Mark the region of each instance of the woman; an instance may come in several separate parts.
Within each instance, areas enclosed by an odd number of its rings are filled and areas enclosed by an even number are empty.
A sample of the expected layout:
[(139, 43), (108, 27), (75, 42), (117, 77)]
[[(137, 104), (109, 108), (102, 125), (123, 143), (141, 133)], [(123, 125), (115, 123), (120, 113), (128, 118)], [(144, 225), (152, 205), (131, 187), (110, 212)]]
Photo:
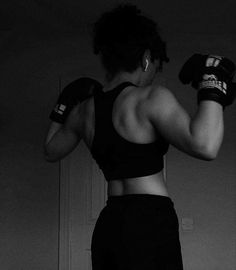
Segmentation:
[[(180, 78), (184, 83), (191, 83), (199, 90), (198, 99), (199, 105), (194, 118), (190, 118), (170, 90), (160, 85), (152, 83), (156, 75), (162, 68), (163, 61), (168, 61), (165, 51), (165, 44), (160, 37), (155, 23), (141, 14), (135, 6), (129, 5), (122, 5), (102, 15), (94, 27), (94, 52), (100, 56), (106, 73), (106, 83), (103, 88), (103, 93), (99, 92), (74, 107), (63, 126), (58, 130), (50, 131), (45, 146), (45, 156), (48, 161), (55, 161), (67, 155), (83, 139), (103, 172), (108, 184), (108, 200), (97, 221), (92, 238), (92, 262), (93, 270), (115, 269), (120, 270), (158, 270), (179, 270), (183, 268), (178, 229), (178, 221), (172, 200), (169, 196), (163, 173), (163, 156), (167, 151), (170, 144), (191, 156), (205, 160), (212, 160), (216, 157), (223, 139), (223, 108), (227, 103), (224, 97), (228, 94), (218, 87), (218, 79), (215, 74), (216, 81), (203, 76), (211, 67), (210, 74), (213, 74), (222, 58), (216, 64), (212, 64), (215, 60), (210, 61), (211, 57), (196, 55), (187, 62), (181, 71)], [(221, 71), (219, 78), (226, 83), (230, 82), (231, 77)]]

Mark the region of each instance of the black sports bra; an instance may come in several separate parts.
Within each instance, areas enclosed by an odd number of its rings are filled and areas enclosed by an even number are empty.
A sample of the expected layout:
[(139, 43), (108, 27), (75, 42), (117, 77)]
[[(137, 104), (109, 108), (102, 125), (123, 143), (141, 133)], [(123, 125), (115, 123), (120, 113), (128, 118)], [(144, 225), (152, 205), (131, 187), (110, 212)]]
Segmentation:
[(124, 88), (133, 84), (129, 82), (124, 82), (116, 87), (111, 91), (95, 94), (94, 98), (95, 108), (95, 133), (91, 151), (93, 157), (103, 172), (106, 180), (109, 181), (118, 179), (140, 177), (154, 174), (162, 170), (164, 165), (163, 162), (163, 155), (167, 152), (169, 144), (162, 137), (153, 143), (145, 144), (132, 143), (120, 136), (115, 129), (112, 120), (112, 111), (114, 102), (116, 98)]

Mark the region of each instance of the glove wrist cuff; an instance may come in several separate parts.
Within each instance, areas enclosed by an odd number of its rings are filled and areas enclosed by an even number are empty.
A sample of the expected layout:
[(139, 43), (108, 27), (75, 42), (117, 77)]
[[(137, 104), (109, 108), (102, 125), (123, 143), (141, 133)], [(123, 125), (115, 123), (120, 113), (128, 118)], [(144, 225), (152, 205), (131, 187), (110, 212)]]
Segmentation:
[(204, 100), (211, 100), (216, 102), (222, 105), (224, 109), (227, 104), (227, 100), (226, 95), (222, 92), (217, 89), (219, 88), (201, 88), (198, 92), (197, 98), (198, 106), (200, 102)]

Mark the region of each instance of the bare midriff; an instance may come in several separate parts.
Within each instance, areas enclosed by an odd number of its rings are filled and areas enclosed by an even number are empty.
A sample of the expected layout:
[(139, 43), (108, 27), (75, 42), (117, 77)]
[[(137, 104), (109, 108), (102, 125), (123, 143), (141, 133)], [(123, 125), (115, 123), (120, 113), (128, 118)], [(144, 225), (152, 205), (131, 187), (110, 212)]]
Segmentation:
[(151, 175), (142, 177), (132, 178), (113, 180), (108, 182), (108, 197), (111, 196), (120, 196), (130, 194), (148, 194), (164, 196), (169, 196), (165, 182), (164, 174), (162, 170), (161, 172)]

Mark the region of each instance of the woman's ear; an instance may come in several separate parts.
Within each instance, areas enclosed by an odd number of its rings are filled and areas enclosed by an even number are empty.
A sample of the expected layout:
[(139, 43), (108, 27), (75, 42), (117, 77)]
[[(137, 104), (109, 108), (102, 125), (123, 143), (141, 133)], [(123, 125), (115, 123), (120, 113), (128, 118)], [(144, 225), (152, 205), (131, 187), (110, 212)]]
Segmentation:
[(147, 71), (148, 68), (151, 60), (151, 54), (149, 49), (145, 50), (145, 51), (143, 55), (142, 62), (142, 69), (145, 71)]

